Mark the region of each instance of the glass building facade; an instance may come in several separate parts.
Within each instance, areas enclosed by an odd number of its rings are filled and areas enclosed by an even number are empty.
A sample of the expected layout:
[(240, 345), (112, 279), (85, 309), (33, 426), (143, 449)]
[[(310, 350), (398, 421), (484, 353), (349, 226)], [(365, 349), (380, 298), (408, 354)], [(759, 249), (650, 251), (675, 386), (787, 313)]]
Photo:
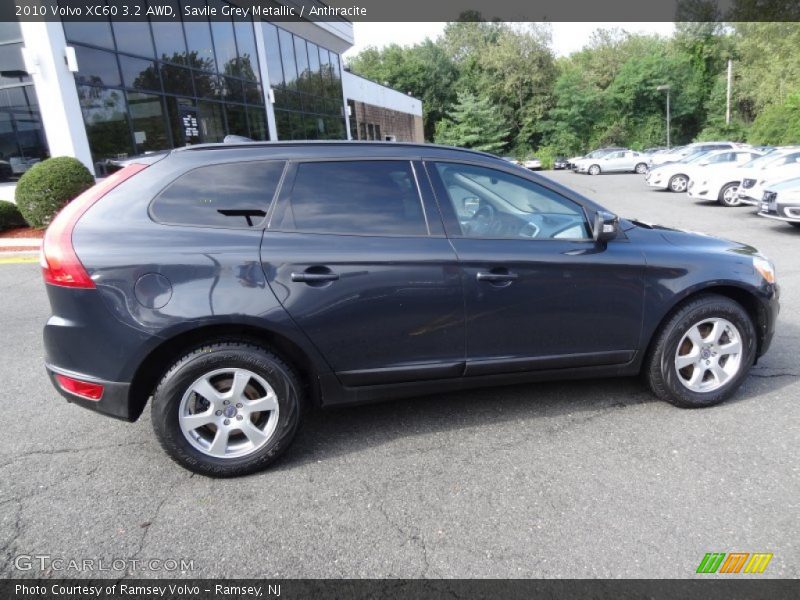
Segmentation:
[(324, 139), (346, 139), (340, 60), (339, 55), (273, 24), (264, 22), (261, 26), (265, 42), (270, 85), (274, 92), (274, 103), (276, 124), (279, 140)]
[[(346, 139), (339, 55), (270, 23), (219, 19), (164, 22), (63, 22), (67, 44), (75, 48), (78, 67), (75, 80), (93, 159), (100, 172), (105, 160), (198, 143), (219, 142), (229, 133), (257, 140), (269, 139), (267, 112), (255, 36), (264, 35), (270, 82), (273, 92), (278, 139)], [(173, 3), (175, 12), (182, 15), (186, 0), (166, 0)], [(221, 14), (222, 0), (207, 0), (207, 4)]]
[(20, 28), (18, 22), (0, 22), (0, 177), (6, 177), (20, 175), (31, 165), (48, 156), (48, 151), (36, 94), (32, 81), (23, 64), (21, 49), (23, 45)]
[[(103, 160), (197, 143), (222, 141), (226, 134), (235, 134), (258, 140), (269, 139), (253, 21), (219, 21), (153, 22), (63, 22), (67, 43), (75, 48), (78, 66), (75, 78), (82, 111), (93, 159), (99, 165)], [(174, 0), (174, 10), (180, 15), (182, 0)], [(221, 0), (208, 0), (210, 5), (219, 7)]]

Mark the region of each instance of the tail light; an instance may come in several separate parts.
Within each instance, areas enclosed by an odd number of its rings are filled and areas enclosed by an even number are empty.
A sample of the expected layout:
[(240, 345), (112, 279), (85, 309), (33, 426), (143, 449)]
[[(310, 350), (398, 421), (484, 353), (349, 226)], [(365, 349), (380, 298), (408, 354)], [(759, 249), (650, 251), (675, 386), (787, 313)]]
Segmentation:
[(90, 188), (66, 205), (58, 214), (49, 226), (45, 234), (40, 255), (40, 262), (45, 282), (49, 284), (67, 287), (90, 289), (95, 288), (94, 283), (78, 258), (72, 243), (72, 235), (76, 223), (92, 206), (109, 192), (123, 182), (147, 167), (141, 164), (132, 164), (117, 172)]
[(104, 386), (98, 383), (83, 381), (60, 374), (56, 374), (55, 377), (62, 389), (82, 398), (95, 401), (99, 401), (102, 397), (104, 390)]

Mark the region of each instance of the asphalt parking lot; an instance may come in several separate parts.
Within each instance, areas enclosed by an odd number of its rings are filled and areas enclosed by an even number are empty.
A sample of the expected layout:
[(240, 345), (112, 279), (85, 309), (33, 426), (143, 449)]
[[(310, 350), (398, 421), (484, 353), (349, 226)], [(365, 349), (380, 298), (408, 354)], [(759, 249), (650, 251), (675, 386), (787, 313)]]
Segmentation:
[(191, 559), (194, 571), (136, 570), (134, 576), (267, 577), (691, 577), (706, 552), (770, 552), (775, 555), (762, 577), (800, 577), (800, 384), (800, 230), (749, 214), (753, 209), (730, 209), (692, 201), (683, 195), (648, 190), (641, 175), (587, 176), (558, 171), (550, 176), (589, 195), (619, 214), (749, 242), (775, 260), (782, 289), (782, 308), (775, 342), (736, 397), (721, 406), (691, 412), (654, 400), (637, 378), (526, 385), (428, 397), (313, 414), (284, 458), (264, 474), (233, 480), (213, 480), (191, 475), (165, 457), (152, 433), (148, 409), (137, 424), (120, 423), (67, 404), (51, 388), (42, 366), (41, 328), (49, 312), (37, 264), (0, 264), (0, 402), (4, 432), (0, 439), (0, 572), (4, 576), (124, 576), (118, 571), (16, 570), (13, 557), (42, 554), (58, 560)]

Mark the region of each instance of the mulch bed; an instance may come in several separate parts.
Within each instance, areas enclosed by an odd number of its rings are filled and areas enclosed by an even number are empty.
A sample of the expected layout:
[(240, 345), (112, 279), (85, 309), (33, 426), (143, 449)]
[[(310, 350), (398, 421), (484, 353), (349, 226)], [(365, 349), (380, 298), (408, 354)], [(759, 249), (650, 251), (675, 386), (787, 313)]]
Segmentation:
[(29, 227), (23, 227), (0, 232), (0, 238), (36, 238), (40, 239), (44, 237), (45, 229), (37, 229)]

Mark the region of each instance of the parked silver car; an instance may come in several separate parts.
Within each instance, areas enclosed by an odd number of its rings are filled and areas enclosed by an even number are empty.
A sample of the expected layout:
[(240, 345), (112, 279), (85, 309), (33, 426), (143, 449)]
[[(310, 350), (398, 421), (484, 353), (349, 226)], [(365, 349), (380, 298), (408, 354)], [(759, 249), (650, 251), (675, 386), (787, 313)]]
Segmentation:
[(639, 152), (625, 149), (611, 152), (598, 157), (582, 159), (578, 163), (578, 172), (587, 173), (591, 175), (599, 175), (600, 173), (619, 172), (632, 172), (643, 174), (648, 170), (647, 157)]

